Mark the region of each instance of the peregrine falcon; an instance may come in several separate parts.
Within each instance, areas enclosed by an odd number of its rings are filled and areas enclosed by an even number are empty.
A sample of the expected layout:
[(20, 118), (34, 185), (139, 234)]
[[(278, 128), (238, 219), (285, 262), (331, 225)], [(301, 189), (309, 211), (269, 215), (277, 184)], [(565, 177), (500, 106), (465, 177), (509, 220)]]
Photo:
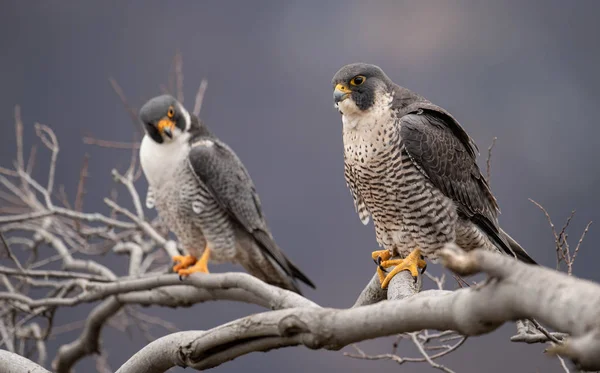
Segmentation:
[[(343, 66), (332, 79), (334, 104), (342, 115), (343, 131), (345, 178), (352, 195), (357, 213), (364, 225), (373, 217), (378, 244), (386, 250), (372, 252), (372, 258), (379, 264), (377, 269), (382, 287), (386, 288), (394, 275), (403, 270), (408, 270), (417, 277), (419, 268), (425, 269), (424, 257), (434, 261), (446, 243), (454, 243), (466, 251), (479, 248), (504, 252), (532, 265), (536, 263), (522, 247), (499, 227), (497, 217), (499, 210), (496, 200), (476, 163), (477, 146), (460, 125), (448, 112), (419, 95), (393, 83), (378, 66), (360, 63)], [(387, 268), (397, 266), (386, 276), (382, 268)], [(390, 260), (396, 254), (405, 259)]]
[(188, 255), (173, 257), (176, 264), (172, 269), (182, 277), (197, 272), (208, 272), (207, 264), (209, 260), (219, 263), (230, 262), (241, 264), (249, 273), (270, 284), (300, 293), (296, 279), (314, 288), (313, 284), (285, 255), (275, 242), (265, 220), (258, 194), (246, 169), (232, 149), (212, 134), (204, 123), (185, 109), (176, 99), (169, 95), (162, 95), (149, 100), (140, 110), (140, 118), (144, 125), (146, 133), (140, 146), (140, 162), (149, 186), (146, 202), (148, 208), (156, 207), (161, 218), (175, 234)]

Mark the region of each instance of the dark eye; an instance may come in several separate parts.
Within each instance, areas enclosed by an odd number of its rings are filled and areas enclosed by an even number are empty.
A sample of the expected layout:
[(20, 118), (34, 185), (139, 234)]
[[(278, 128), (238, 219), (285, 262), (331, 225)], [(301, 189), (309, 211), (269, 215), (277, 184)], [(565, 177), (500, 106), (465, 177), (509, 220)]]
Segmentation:
[(362, 84), (363, 84), (366, 79), (366, 77), (361, 75), (359, 75), (355, 77), (350, 81), (350, 84), (354, 86), (358, 86)]
[(173, 118), (174, 114), (175, 114), (174, 111), (173, 107), (169, 107), (167, 114), (167, 115), (169, 118)]

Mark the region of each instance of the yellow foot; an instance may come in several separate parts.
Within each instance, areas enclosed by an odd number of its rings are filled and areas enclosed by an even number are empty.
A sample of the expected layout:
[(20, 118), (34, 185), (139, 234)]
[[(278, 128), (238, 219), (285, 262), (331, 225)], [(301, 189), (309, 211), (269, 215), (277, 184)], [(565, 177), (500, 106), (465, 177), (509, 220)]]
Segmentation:
[[(416, 278), (418, 275), (418, 269), (425, 269), (427, 264), (422, 258), (419, 248), (415, 248), (405, 259), (383, 260), (377, 270), (381, 283), (382, 289), (386, 289), (388, 286), (392, 278), (398, 273), (404, 270), (409, 270), (412, 276)], [(385, 268), (394, 267), (395, 265), (395, 268), (385, 276), (381, 267)]]
[(209, 273), (207, 265), (210, 255), (210, 248), (206, 247), (202, 255), (198, 261), (195, 261), (194, 265), (190, 267), (187, 267), (176, 270), (180, 276), (188, 276), (192, 274), (197, 272), (204, 273)]
[(384, 283), (383, 282), (386, 276), (382, 266), (381, 265), (382, 262), (387, 261), (391, 258), (392, 255), (388, 249), (384, 250), (372, 251), (372, 257), (373, 261), (377, 264), (377, 273), (379, 277), (380, 283)]
[(185, 255), (187, 256), (174, 256), (173, 259), (176, 263), (173, 267), (173, 272), (177, 272), (180, 270), (185, 269), (191, 266), (197, 262), (197, 258), (193, 256), (189, 255)]
[(391, 254), (389, 250), (385, 250), (373, 251), (372, 254), (372, 259), (378, 264), (379, 264), (383, 261), (387, 261), (391, 258)]

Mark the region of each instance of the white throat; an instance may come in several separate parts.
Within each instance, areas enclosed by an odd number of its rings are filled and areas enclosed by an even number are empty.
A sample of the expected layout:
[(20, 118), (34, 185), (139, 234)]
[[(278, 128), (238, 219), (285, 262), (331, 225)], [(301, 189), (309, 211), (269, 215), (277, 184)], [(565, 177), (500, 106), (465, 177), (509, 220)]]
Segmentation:
[(159, 187), (168, 180), (172, 180), (175, 173), (187, 158), (190, 150), (189, 140), (190, 134), (186, 132), (179, 132), (169, 141), (165, 141), (160, 144), (156, 143), (151, 137), (145, 134), (140, 147), (140, 162), (144, 173), (150, 186), (155, 187)]
[(367, 110), (360, 110), (351, 98), (346, 99), (338, 103), (337, 107), (342, 113), (343, 130), (347, 131), (364, 130), (372, 128), (383, 121), (387, 122), (391, 116), (391, 105), (393, 98), (393, 93), (385, 93), (385, 94), (377, 96), (373, 105)]

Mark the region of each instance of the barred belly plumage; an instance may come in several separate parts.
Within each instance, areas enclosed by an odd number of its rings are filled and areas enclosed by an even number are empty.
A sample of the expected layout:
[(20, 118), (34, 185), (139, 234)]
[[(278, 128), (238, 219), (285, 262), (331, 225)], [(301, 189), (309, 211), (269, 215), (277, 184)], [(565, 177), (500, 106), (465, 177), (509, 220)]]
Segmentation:
[(230, 261), (235, 256), (235, 237), (232, 226), (225, 211), (221, 208), (206, 188), (193, 174), (187, 163), (183, 162), (174, 173), (174, 177), (164, 183), (155, 192), (156, 207), (167, 225), (171, 228), (184, 248), (197, 258), (201, 255), (207, 245), (211, 248), (211, 261), (220, 262)]
[(361, 136), (353, 141), (345, 141), (346, 161), (351, 163), (356, 179), (356, 185), (374, 221), (378, 243), (395, 254), (405, 256), (418, 247), (422, 250), (422, 254), (431, 259), (436, 259), (436, 251), (455, 239), (455, 226), (458, 219), (455, 204), (438, 190), (417, 167), (402, 146), (398, 128), (393, 124), (380, 131), (374, 130), (370, 136)]

